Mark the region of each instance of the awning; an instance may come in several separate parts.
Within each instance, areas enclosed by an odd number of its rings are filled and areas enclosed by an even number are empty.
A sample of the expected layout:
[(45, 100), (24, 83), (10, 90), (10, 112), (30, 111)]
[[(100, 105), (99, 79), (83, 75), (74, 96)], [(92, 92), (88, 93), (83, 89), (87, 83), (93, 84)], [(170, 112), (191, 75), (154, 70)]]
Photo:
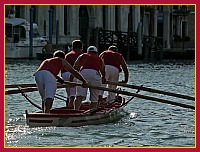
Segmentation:
[(26, 23), (26, 20), (21, 18), (6, 18), (6, 24), (12, 24), (12, 26), (14, 26)]

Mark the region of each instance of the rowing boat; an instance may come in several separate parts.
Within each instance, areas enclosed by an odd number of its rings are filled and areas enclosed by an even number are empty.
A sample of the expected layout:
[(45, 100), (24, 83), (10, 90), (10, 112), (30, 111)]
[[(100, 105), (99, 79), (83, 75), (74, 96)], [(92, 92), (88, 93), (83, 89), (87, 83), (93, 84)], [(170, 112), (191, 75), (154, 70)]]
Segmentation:
[(37, 112), (33, 113), (28, 113), (27, 109), (24, 114), (26, 121), (26, 122), (30, 127), (34, 127), (43, 126), (41, 127), (47, 126), (68, 127), (72, 127), (90, 125), (104, 124), (106, 123), (115, 122), (119, 120), (124, 116), (127, 114), (124, 110), (125, 104), (126, 106), (125, 98), (121, 97), (122, 96), (117, 96), (115, 101), (111, 102), (112, 103), (104, 102), (100, 102), (98, 109), (89, 109), (89, 102), (85, 102), (81, 104), (80, 110), (76, 110), (72, 109), (69, 107), (63, 107), (52, 109), (51, 108), (50, 113), (42, 113), (42, 111)]

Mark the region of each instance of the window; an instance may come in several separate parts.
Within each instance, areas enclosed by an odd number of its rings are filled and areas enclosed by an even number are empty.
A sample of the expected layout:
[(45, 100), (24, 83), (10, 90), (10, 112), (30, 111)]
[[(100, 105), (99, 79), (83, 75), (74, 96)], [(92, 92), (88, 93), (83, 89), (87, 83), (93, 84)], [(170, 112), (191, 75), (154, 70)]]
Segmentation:
[(181, 33), (182, 37), (186, 37), (188, 35), (187, 30), (187, 26), (188, 26), (186, 21), (182, 21), (182, 29)]
[(6, 33), (6, 37), (12, 37), (12, 25), (10, 24), (6, 24), (5, 33)]

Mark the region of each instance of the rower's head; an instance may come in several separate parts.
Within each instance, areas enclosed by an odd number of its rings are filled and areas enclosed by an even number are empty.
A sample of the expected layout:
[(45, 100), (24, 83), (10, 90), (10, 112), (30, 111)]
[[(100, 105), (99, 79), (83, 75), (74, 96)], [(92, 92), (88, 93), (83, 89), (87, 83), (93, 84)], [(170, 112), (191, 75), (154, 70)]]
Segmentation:
[(98, 53), (98, 51), (96, 47), (94, 46), (90, 46), (87, 48), (87, 52), (91, 52)]
[(81, 40), (75, 40), (73, 41), (72, 42), (72, 49), (74, 50), (78, 49), (82, 49), (83, 48), (83, 44)]
[(110, 45), (112, 46), (109, 46), (108, 50), (111, 50), (117, 52), (118, 50), (118, 48), (114, 45)]
[(59, 57), (64, 59), (65, 57), (65, 53), (63, 51), (59, 50), (58, 50), (54, 52), (53, 57)]

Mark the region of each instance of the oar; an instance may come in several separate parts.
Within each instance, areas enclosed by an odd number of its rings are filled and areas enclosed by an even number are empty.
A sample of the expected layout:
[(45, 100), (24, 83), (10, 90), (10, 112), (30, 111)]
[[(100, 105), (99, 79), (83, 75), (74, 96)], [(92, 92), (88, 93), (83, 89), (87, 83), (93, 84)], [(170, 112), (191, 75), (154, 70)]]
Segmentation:
[(90, 88), (101, 90), (112, 92), (125, 95), (129, 96), (133, 96), (144, 99), (155, 101), (163, 103), (165, 103), (178, 106), (186, 108), (189, 108), (194, 110), (196, 108), (193, 106), (184, 104), (175, 102), (173, 101), (163, 99), (150, 96), (143, 95), (139, 94), (126, 91), (112, 89), (103, 87), (94, 86), (87, 84), (86, 84), (83, 86), (82, 84), (78, 83), (70, 82), (66, 81), (63, 83), (68, 84), (77, 84), (75, 85), (79, 86)]
[[(27, 86), (27, 87), (29, 86), (30, 88), (23, 88), (21, 89), (25, 92), (30, 92), (37, 91), (37, 87), (36, 86), (35, 88), (36, 84), (16, 84), (12, 85), (6, 85), (6, 88), (16, 88), (20, 87), (24, 86), (23, 87)], [(5, 95), (7, 95), (21, 93), (19, 90), (20, 89), (16, 89), (12, 90), (7, 90), (5, 91)], [(58, 88), (63, 88), (76, 86), (76, 84), (71, 83), (73, 84), (59, 84), (58, 82), (57, 87)]]
[(124, 83), (121, 83), (117, 82), (119, 83), (107, 81), (107, 84), (116, 85), (125, 87), (135, 89), (139, 89), (139, 88), (144, 91), (148, 91), (150, 92), (162, 94), (170, 96), (177, 97), (185, 99), (192, 100), (194, 101), (196, 99), (193, 97), (189, 96), (181, 94), (180, 94), (169, 92), (164, 91), (151, 88), (146, 87), (142, 87), (135, 85), (132, 84), (132, 85)]
[(12, 84), (8, 85), (9, 84), (5, 85), (5, 88), (18, 88), (19, 86), (22, 87), (36, 87), (36, 84)]
[[(125, 107), (135, 96), (134, 96), (125, 103), (124, 104)], [(140, 88), (136, 91), (137, 95), (140, 91)], [(142, 84), (140, 87), (142, 87), (144, 85)]]
[(21, 87), (18, 87), (20, 92), (21, 92), (22, 96), (24, 96), (25, 100), (26, 98), (28, 102), (29, 100), (29, 104), (30, 103), (37, 108), (41, 110), (43, 109), (38, 105), (29, 99), (30, 98), (26, 95)]
[[(18, 88), (19, 86), (22, 87), (36, 87), (36, 84), (34, 83), (27, 84), (29, 83), (25, 84), (7, 84), (6, 83), (5, 88)], [(73, 84), (67, 84), (69, 85), (57, 83), (57, 87), (60, 88), (71, 87), (75, 85)]]
[[(22, 92), (18, 89), (14, 89), (16, 90), (7, 90), (5, 91), (5, 95), (7, 95), (20, 93)], [(32, 88), (23, 88), (21, 89), (24, 93), (27, 92), (31, 92), (39, 90), (35, 87)]]
[[(149, 96), (147, 96), (139, 94), (133, 93), (126, 91), (118, 90), (102, 87), (93, 86), (88, 84), (87, 83), (86, 85), (82, 87), (86, 87), (96, 89), (107, 91), (113, 92), (115, 93), (122, 94), (130, 96), (133, 96), (144, 99), (155, 101), (163, 103), (165, 103), (178, 106), (186, 108), (195, 109), (195, 107), (193, 106), (188, 105), (180, 103), (178, 103), (168, 100), (158, 98)], [(71, 82), (65, 81), (64, 83), (68, 85), (66, 86), (82, 86), (82, 84), (78, 83)], [(17, 90), (9, 90), (5, 91), (5, 93), (6, 95), (11, 94), (21, 93), (21, 91)], [(23, 92), (28, 92), (37, 91), (37, 88), (26, 88), (21, 90), (23, 90)]]

